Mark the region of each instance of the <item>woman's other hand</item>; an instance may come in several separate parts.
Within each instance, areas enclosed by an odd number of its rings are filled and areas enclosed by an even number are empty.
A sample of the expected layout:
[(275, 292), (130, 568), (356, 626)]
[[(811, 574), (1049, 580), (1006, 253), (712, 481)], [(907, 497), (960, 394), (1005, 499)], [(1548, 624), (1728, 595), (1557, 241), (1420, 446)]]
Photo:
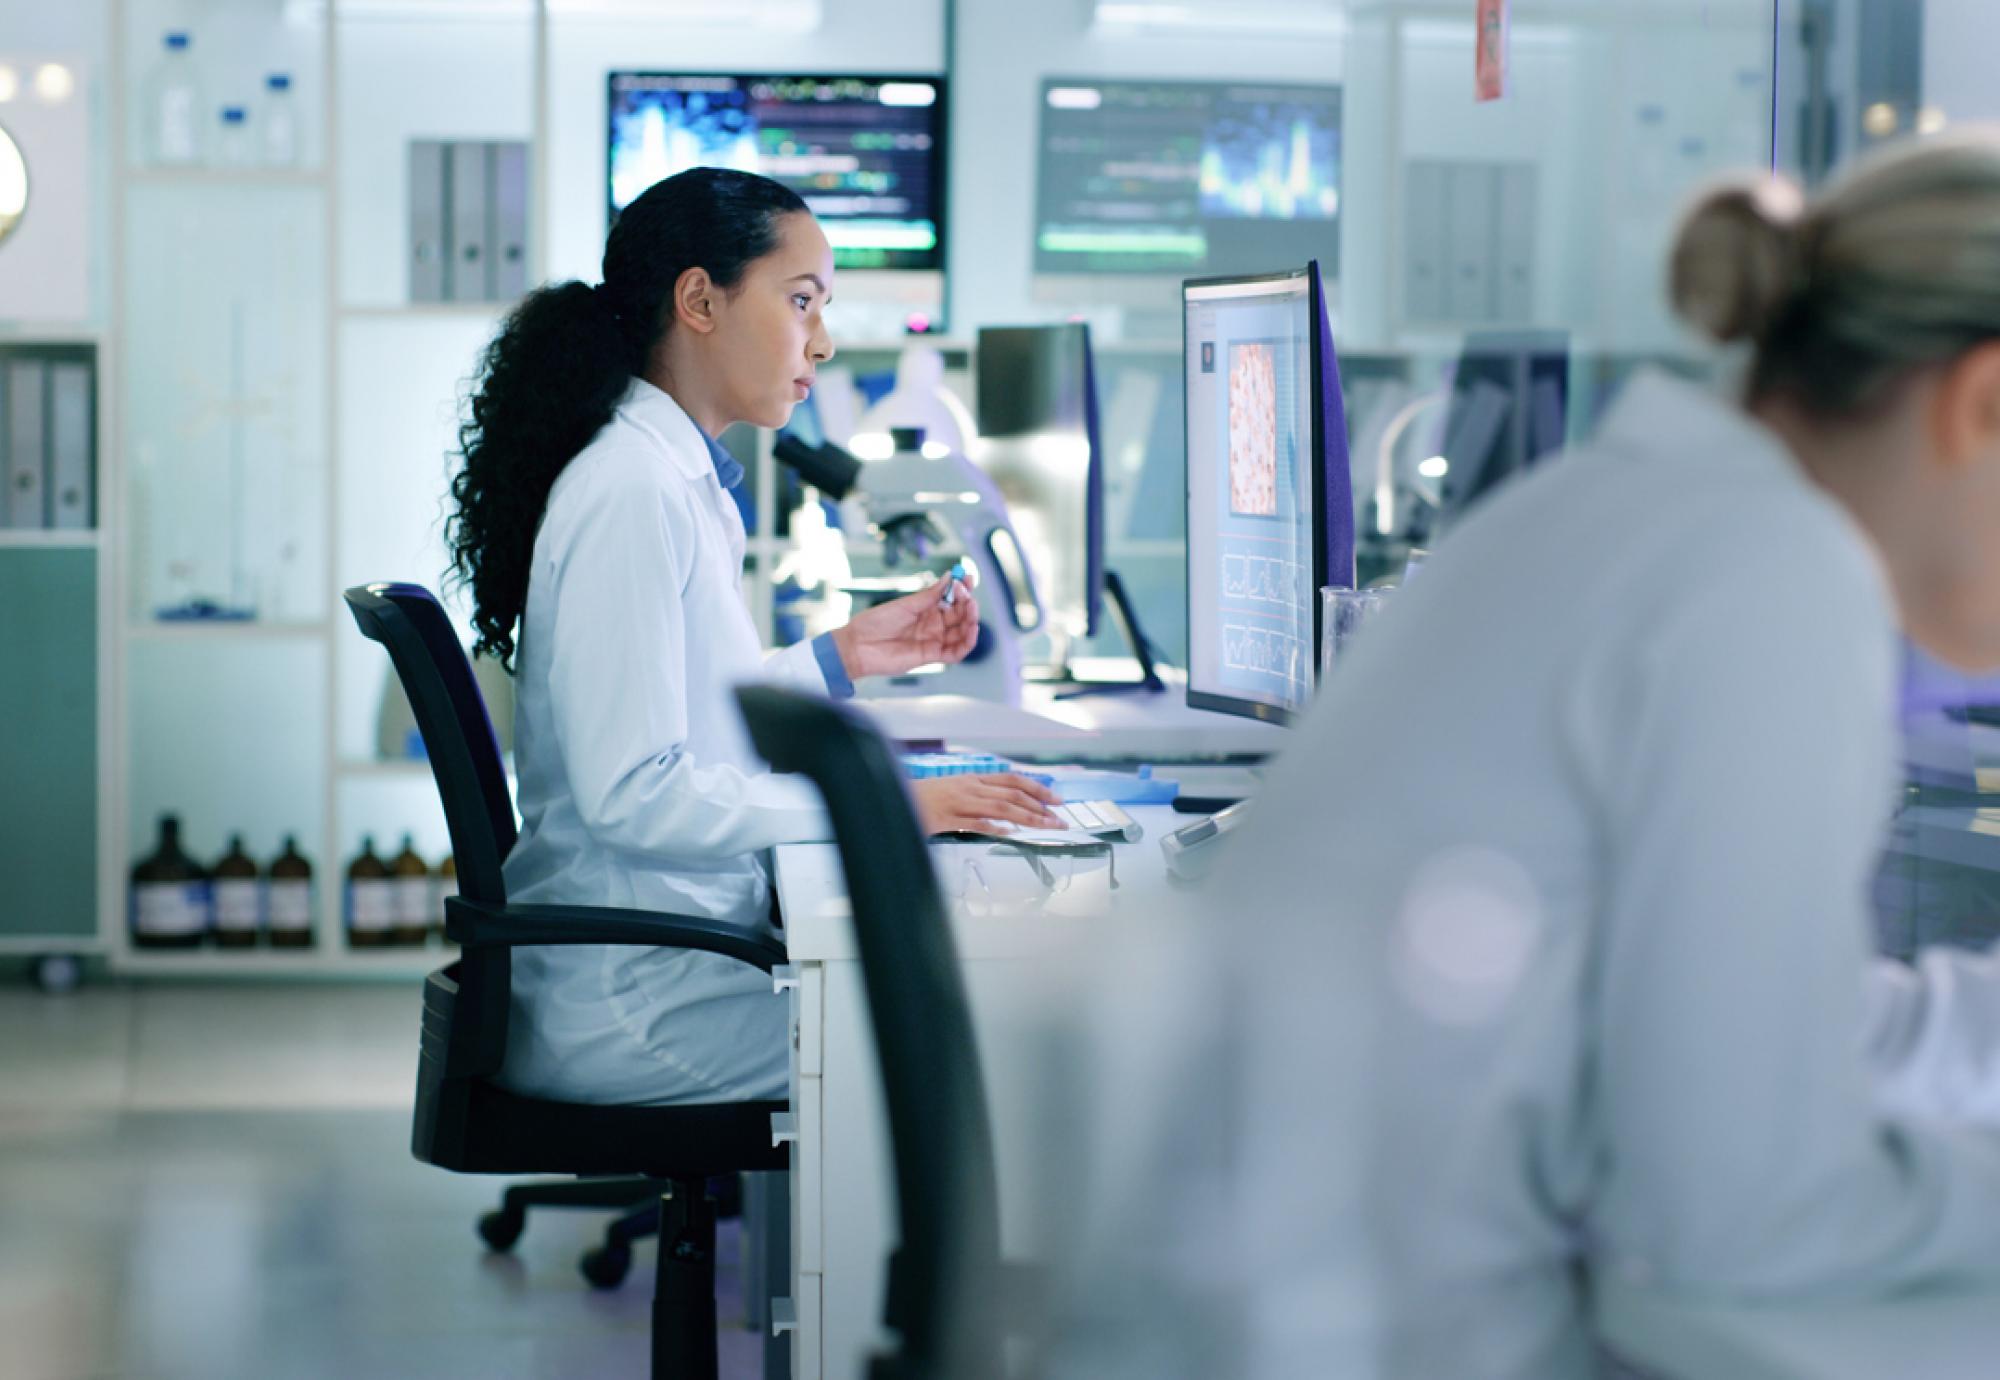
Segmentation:
[(958, 831), (998, 833), (1007, 831), (995, 825), (1061, 829), (1067, 826), (1047, 808), (1060, 800), (1053, 792), (1028, 776), (1012, 773), (925, 778), (911, 783), (921, 830), (927, 835)]

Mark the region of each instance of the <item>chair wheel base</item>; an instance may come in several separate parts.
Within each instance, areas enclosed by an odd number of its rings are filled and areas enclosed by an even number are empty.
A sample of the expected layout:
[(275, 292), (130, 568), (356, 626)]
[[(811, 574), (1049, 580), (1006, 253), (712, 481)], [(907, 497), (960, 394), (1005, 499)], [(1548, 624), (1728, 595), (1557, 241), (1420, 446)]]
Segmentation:
[(480, 1237), (492, 1251), (504, 1253), (510, 1250), (519, 1239), (526, 1226), (526, 1213), (503, 1208), (483, 1214), (476, 1226)]
[(631, 1266), (632, 1256), (630, 1249), (622, 1245), (608, 1244), (585, 1251), (579, 1260), (579, 1270), (594, 1288), (606, 1290), (616, 1288), (625, 1278)]

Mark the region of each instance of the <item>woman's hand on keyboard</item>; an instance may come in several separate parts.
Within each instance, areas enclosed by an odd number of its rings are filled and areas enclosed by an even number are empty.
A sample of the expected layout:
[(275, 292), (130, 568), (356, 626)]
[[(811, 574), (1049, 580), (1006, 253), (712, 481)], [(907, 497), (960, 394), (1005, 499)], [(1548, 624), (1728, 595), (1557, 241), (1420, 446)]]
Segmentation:
[(926, 835), (960, 831), (998, 833), (1008, 832), (1011, 825), (1033, 828), (1065, 828), (1064, 823), (1047, 808), (1060, 800), (1051, 790), (1028, 777), (1013, 772), (985, 775), (961, 775), (929, 778), (910, 782), (920, 826)]

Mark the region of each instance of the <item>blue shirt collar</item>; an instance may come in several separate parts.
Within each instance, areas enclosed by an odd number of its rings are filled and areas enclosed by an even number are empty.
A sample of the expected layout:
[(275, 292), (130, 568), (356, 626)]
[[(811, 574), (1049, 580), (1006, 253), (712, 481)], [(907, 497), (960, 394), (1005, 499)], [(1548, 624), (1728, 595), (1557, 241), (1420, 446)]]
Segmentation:
[(718, 480), (725, 491), (733, 489), (741, 483), (745, 475), (744, 467), (716, 440), (698, 427), (696, 429), (705, 443)]

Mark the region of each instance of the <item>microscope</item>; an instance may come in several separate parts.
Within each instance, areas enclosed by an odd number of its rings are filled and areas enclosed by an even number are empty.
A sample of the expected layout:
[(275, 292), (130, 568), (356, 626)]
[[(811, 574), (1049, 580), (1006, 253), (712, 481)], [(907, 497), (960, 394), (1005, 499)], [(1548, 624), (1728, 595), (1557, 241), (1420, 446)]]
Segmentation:
[[(1044, 612), (1029, 565), (997, 486), (977, 465), (940, 442), (926, 442), (919, 428), (891, 428), (894, 454), (864, 463), (832, 443), (814, 446), (789, 433), (778, 438), (774, 456), (835, 502), (854, 496), (865, 511), (870, 531), (879, 539), (884, 570), (941, 573), (963, 558), (975, 569), (981, 616), (979, 641), (959, 665), (869, 683), (862, 692), (874, 696), (953, 694), (1019, 707), (1021, 696), (1024, 636), (1042, 628)], [(892, 579), (859, 583), (849, 591), (860, 597), (884, 594), (909, 581)]]

